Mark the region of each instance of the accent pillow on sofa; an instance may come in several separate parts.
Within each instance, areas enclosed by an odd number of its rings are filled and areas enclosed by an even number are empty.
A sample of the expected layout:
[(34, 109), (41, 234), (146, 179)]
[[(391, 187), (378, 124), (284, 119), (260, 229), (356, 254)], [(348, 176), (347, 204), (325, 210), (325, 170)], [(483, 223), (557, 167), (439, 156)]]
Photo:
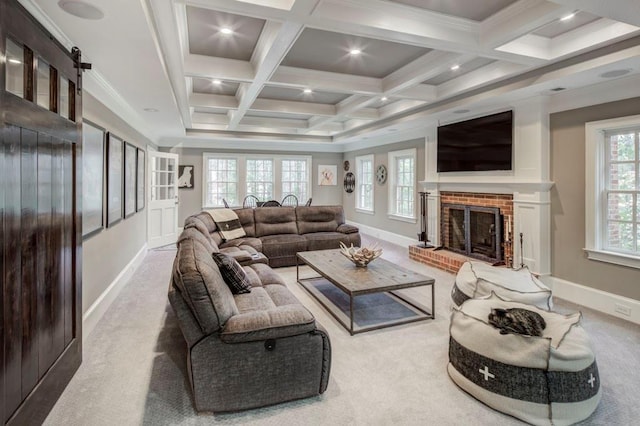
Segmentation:
[(213, 259), (218, 267), (223, 278), (233, 294), (251, 293), (251, 286), (245, 271), (244, 270), (237, 261), (230, 256), (222, 253), (213, 253), (212, 255)]
[(245, 230), (244, 230), (236, 212), (231, 209), (214, 209), (207, 211), (214, 221), (224, 242), (230, 240), (246, 236)]

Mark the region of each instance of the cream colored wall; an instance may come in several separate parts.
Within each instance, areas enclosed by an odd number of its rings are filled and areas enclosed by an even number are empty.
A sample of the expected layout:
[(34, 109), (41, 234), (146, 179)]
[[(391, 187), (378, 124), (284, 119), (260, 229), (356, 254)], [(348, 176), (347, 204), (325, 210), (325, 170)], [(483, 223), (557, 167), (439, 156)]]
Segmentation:
[[(186, 217), (202, 210), (202, 184), (203, 152), (229, 153), (240, 152), (244, 154), (270, 154), (275, 155), (292, 154), (288, 152), (266, 151), (249, 150), (245, 151), (217, 149), (185, 148), (178, 148), (169, 150), (163, 150), (179, 154), (179, 165), (194, 165), (194, 189), (180, 189), (178, 194), (180, 203), (179, 207), (178, 226), (182, 226)], [(312, 155), (312, 196), (314, 205), (338, 205), (342, 203), (341, 192), (341, 185), (333, 186), (318, 186), (317, 173), (318, 165), (337, 165), (340, 171), (342, 162), (342, 153), (295, 152), (296, 155)], [(301, 204), (308, 200), (300, 200)]]
[(552, 114), (550, 118), (551, 150), (551, 180), (556, 183), (552, 190), (551, 209), (551, 250), (552, 276), (565, 280), (640, 301), (640, 270), (587, 259), (584, 251), (585, 243), (585, 131), (584, 126), (586, 122), (595, 121), (640, 114), (640, 97), (577, 109)]
[[(355, 192), (349, 193), (342, 191), (343, 203), (347, 219), (354, 222), (372, 227), (417, 240), (417, 235), (419, 228), (419, 220), (415, 223), (409, 223), (388, 218), (388, 180), (385, 184), (381, 185), (376, 182), (374, 186), (374, 214), (359, 213), (355, 208)], [(344, 153), (344, 159), (349, 161), (351, 166), (350, 170), (355, 174), (355, 157), (363, 155), (374, 154), (374, 170), (383, 163), (389, 171), (388, 152), (416, 148), (416, 162), (417, 182), (424, 180), (425, 176), (425, 138), (420, 138), (407, 141), (390, 144), (367, 149), (362, 149)], [(343, 181), (345, 172), (340, 166), (339, 171), (339, 182)]]
[[(82, 293), (83, 315), (94, 304), (135, 256), (146, 245), (146, 233), (147, 225), (145, 209), (93, 235), (83, 240), (83, 289)], [(148, 144), (153, 145), (147, 138), (132, 128), (123, 120), (85, 91), (83, 95), (83, 119), (90, 121), (113, 133), (124, 140), (145, 150)]]

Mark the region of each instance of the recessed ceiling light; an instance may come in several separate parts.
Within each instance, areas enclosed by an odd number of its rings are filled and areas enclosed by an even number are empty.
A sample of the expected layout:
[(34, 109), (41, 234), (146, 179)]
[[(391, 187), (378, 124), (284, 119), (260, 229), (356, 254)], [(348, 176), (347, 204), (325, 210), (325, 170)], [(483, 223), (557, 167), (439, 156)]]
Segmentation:
[(144, 111), (149, 112), (156, 113), (154, 112), (159, 112), (159, 110), (155, 108), (144, 108)]
[(453, 65), (451, 68), (452, 71), (455, 71), (459, 69), (460, 67), (460, 65)]
[(10, 59), (9, 58), (8, 62), (14, 64), (21, 64), (21, 61), (16, 59), (12, 59), (14, 58)]
[(619, 69), (617, 70), (613, 70), (603, 73), (599, 75), (601, 78), (614, 78), (618, 77), (623, 76), (631, 72), (631, 70), (629, 69)]
[(213, 78), (212, 83), (216, 85), (221, 85), (222, 83), (222, 81), (218, 79), (214, 79)]
[(385, 96), (384, 95), (381, 99), (382, 102), (383, 100), (383, 102), (388, 100), (389, 99)]
[(224, 28), (221, 28), (220, 32), (226, 35), (229, 35), (233, 33), (233, 31), (232, 29), (227, 27), (222, 27)]
[(575, 15), (575, 13), (571, 13), (571, 14), (565, 16), (559, 19), (562, 21), (566, 21), (572, 19)]
[(303, 92), (306, 94), (308, 94), (312, 93), (312, 89), (307, 88), (306, 90), (305, 88)]
[(361, 52), (361, 50), (359, 49), (353, 49), (349, 51), (350, 55), (359, 55)]
[(88, 3), (81, 1), (76, 1), (62, 0), (57, 3), (61, 9), (70, 14), (83, 19), (95, 20), (99, 20), (104, 18), (104, 14), (101, 10), (94, 6)]

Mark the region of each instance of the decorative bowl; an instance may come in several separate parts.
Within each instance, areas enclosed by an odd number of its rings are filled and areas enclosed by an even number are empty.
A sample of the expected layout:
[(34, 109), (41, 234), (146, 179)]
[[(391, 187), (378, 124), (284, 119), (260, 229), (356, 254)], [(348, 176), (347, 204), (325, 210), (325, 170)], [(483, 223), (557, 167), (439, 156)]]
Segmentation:
[(365, 267), (372, 261), (378, 257), (382, 254), (382, 248), (377, 247), (377, 244), (369, 248), (365, 247), (354, 247), (352, 243), (350, 247), (347, 247), (344, 243), (340, 242), (340, 250), (342, 254), (350, 260), (358, 267)]

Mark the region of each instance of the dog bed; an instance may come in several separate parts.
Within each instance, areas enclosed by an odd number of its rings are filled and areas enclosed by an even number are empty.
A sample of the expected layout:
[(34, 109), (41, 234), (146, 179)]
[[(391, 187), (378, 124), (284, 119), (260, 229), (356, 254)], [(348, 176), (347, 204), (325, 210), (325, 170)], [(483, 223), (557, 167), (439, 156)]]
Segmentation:
[[(580, 324), (581, 314), (563, 315), (525, 304), (504, 300), (493, 293), (487, 298), (466, 300), (461, 307), (453, 310), (451, 319), (448, 373), (454, 382), (465, 391), (490, 407), (536, 425), (568, 425), (586, 419), (596, 409), (601, 397), (601, 388), (595, 356), (587, 334)], [(527, 309), (538, 313), (545, 319), (546, 327), (540, 337), (517, 334), (501, 334), (501, 330), (487, 323), (489, 314), (495, 308), (509, 309), (514, 307)]]
[(547, 310), (552, 309), (552, 292), (526, 268), (517, 270), (500, 267), (494, 267), (483, 262), (469, 261), (463, 264), (458, 271), (451, 295), (453, 303), (458, 308), (466, 299), (488, 296), (493, 292), (505, 299), (534, 305)]

